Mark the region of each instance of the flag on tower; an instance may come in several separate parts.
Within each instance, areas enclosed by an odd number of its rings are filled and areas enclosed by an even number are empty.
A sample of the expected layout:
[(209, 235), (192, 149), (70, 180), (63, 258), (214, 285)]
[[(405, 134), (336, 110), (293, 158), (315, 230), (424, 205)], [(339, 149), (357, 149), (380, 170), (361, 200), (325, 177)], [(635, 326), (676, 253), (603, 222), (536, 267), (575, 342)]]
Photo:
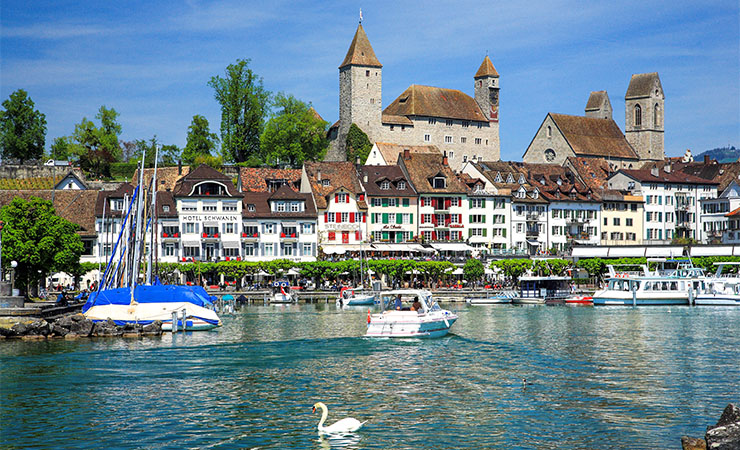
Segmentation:
[(362, 11), (360, 7), (359, 16), (359, 22), (361, 23), (363, 19)]

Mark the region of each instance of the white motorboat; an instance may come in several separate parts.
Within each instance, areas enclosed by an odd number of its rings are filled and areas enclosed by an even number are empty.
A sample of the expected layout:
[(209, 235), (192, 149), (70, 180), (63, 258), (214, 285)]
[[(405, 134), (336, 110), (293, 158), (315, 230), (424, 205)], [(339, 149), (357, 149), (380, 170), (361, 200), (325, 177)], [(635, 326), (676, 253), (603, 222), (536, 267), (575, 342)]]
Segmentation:
[(669, 263), (676, 263), (676, 268), (670, 269), (658, 268), (654, 271), (650, 271), (647, 265), (642, 266), (643, 275), (626, 272), (617, 272), (613, 266), (609, 266), (610, 275), (607, 279), (607, 284), (604, 289), (596, 291), (593, 296), (593, 306), (615, 305), (628, 306), (689, 305), (696, 293), (704, 290), (704, 283), (706, 279), (701, 268), (694, 267), (689, 260), (676, 260), (654, 259), (647, 262)]
[(340, 292), (340, 294), (336, 302), (338, 307), (347, 306), (357, 306), (374, 305), (375, 301), (375, 295), (363, 294), (357, 293), (363, 289), (361, 288), (357, 288), (343, 287)]
[(275, 304), (283, 304), (296, 303), (297, 299), (295, 295), (290, 292), (290, 287), (288, 283), (284, 281), (275, 281), (272, 286), (273, 288), (273, 292), (272, 296), (269, 301), (270, 303)]
[(564, 303), (565, 299), (571, 295), (570, 282), (571, 278), (566, 276), (523, 276), (519, 278), (519, 292), (512, 299), (512, 304), (535, 304), (558, 303)]
[(716, 273), (712, 276), (707, 278), (703, 289), (698, 293), (694, 301), (696, 306), (740, 306), (740, 276), (736, 273), (729, 273), (724, 270), (726, 266), (740, 266), (740, 262), (722, 262), (714, 264), (718, 266)]
[[(449, 311), (442, 309), (433, 297), (431, 291), (423, 290), (402, 289), (382, 292), (380, 296), (381, 312), (377, 314), (372, 314), (368, 311), (367, 337), (433, 338), (446, 335), (459, 316)], [(418, 310), (413, 310), (413, 303), (418, 300), (420, 305)], [(401, 306), (397, 309), (396, 304), (397, 299), (401, 300)]]

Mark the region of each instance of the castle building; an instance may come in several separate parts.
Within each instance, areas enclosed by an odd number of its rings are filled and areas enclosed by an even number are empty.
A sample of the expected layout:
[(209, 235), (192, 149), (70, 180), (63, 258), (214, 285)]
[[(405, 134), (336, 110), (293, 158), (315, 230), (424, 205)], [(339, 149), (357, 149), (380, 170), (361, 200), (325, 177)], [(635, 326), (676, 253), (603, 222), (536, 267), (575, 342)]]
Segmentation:
[(665, 98), (657, 71), (652, 73), (638, 74), (632, 75), (625, 97), (625, 131), (627, 139), (642, 160), (652, 160), (661, 161), (665, 159), (664, 144), (664, 104)]
[(418, 85), (411, 85), (383, 110), (382, 107), (382, 65), (378, 60), (360, 23), (339, 70), (340, 97), (339, 119), (330, 129), (328, 135), (331, 142), (325, 161), (346, 161), (346, 135), (353, 123), (367, 134), (371, 142), (383, 142), (401, 145), (434, 145), (447, 153), (451, 169), (458, 170), (470, 159), (498, 160), (500, 156), (499, 123), (499, 75), (489, 57), (485, 57), (474, 77), (474, 98), (458, 90)]

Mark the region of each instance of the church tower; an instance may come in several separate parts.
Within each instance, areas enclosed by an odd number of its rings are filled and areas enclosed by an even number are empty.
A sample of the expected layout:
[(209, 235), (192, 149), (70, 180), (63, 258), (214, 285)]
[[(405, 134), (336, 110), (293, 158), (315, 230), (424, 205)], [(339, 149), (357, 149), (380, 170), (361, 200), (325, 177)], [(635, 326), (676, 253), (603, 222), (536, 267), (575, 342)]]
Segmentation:
[(339, 67), (339, 121), (337, 133), (333, 139), (325, 161), (346, 161), (346, 137), (352, 122), (367, 134), (371, 142), (376, 142), (381, 132), (382, 101), (381, 97), (382, 85), (382, 65), (378, 60), (363, 28), (360, 22), (345, 58)]
[(652, 73), (636, 74), (632, 75), (625, 97), (625, 134), (628, 141), (642, 160), (665, 160), (664, 143), (664, 95), (657, 71)]
[(612, 119), (612, 109), (607, 92), (608, 91), (597, 91), (591, 92), (585, 108), (585, 116), (587, 117), (605, 119)]
[(499, 75), (489, 57), (485, 55), (485, 58), (474, 76), (474, 98), (476, 102), (489, 122), (490, 134), (495, 155), (500, 155), (499, 120)]

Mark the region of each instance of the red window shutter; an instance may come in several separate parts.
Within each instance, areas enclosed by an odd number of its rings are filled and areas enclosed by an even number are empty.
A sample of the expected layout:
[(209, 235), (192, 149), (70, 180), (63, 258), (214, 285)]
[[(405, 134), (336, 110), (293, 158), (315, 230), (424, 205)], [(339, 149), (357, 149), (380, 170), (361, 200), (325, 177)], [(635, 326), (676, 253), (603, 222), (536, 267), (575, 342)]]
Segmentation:
[(425, 224), (425, 216), (423, 213), (421, 216), (421, 224)]
[(328, 223), (328, 212), (326, 212), (325, 211), (324, 216), (325, 223)]
[(362, 222), (365, 223), (366, 223), (366, 218), (367, 214), (363, 212), (362, 214), (361, 212), (362, 216)]
[(446, 198), (444, 201), (445, 209), (449, 209), (449, 208), (451, 205), (451, 200), (450, 198)]
[(364, 194), (359, 194), (359, 201), (364, 201)]
[(361, 233), (360, 231), (356, 231), (355, 234), (355, 239), (356, 241), (360, 241), (362, 240)]
[(355, 214), (354, 212), (350, 212), (349, 215), (349, 221), (350, 223), (354, 223), (355, 221)]
[(437, 239), (437, 235), (436, 232), (433, 231), (432, 234), (432, 240), (436, 240)]
[(462, 214), (458, 214), (458, 224), (462, 224), (463, 223)]
[(338, 203), (339, 201), (339, 194), (337, 194), (339, 193), (335, 194), (335, 203)]
[(438, 223), (436, 214), (435, 214), (433, 215), (432, 216), (432, 221), (433, 225), (435, 225), (436, 227), (437, 223)]
[(457, 206), (462, 206), (462, 197), (458, 197), (458, 202)]
[(335, 240), (336, 238), (335, 232), (329, 232), (328, 235), (328, 239), (331, 241)]

